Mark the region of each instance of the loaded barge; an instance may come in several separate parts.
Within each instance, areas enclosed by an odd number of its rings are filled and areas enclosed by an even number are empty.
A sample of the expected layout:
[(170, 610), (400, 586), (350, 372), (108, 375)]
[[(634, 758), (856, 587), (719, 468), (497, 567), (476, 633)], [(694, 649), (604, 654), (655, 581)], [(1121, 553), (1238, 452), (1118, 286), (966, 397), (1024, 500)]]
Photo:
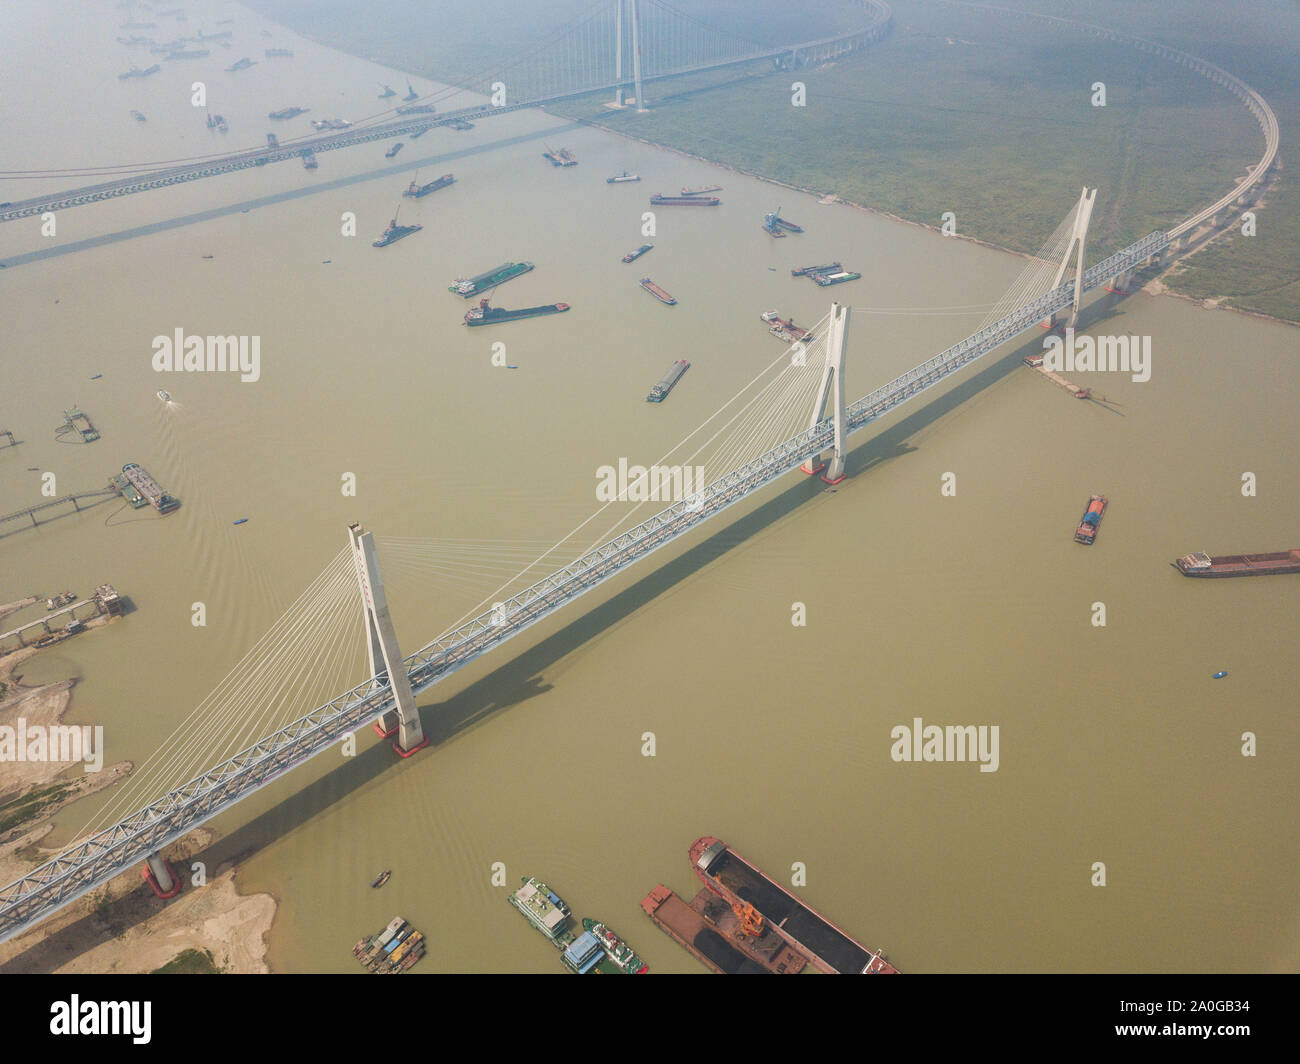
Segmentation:
[(387, 974), (404, 972), (414, 965), (426, 952), (424, 935), (399, 916), (393, 919), (384, 930), (376, 935), (362, 938), (353, 946), (353, 954), (367, 971), (378, 974)]
[(642, 909), (658, 927), (715, 973), (724, 974), (800, 974), (808, 964), (806, 957), (768, 929), (755, 936), (746, 935), (741, 929), (739, 920), (729, 905), (712, 892), (702, 888), (690, 904), (660, 883), (641, 900)]
[(421, 198), (431, 193), (454, 183), (455, 179), (451, 173), (445, 174), (431, 182), (420, 186), (414, 178), (403, 195), (407, 197)]
[(684, 187), (680, 190), (681, 197), (697, 197), (704, 194), (721, 191), (723, 186), (715, 185), (707, 185), (696, 188)]
[(691, 365), (687, 360), (676, 360), (658, 384), (654, 386), (648, 395), (646, 401), (658, 403), (663, 401), (681, 377)]
[(651, 205), (705, 206), (716, 206), (722, 202), (717, 197), (696, 196), (687, 196), (675, 197), (656, 194), (650, 198)]
[(464, 317), (465, 324), (469, 326), (480, 326), (553, 314), (568, 311), (571, 306), (565, 302), (511, 310), (507, 309), (490, 307), (488, 297), (480, 300), (479, 306), (467, 312)]
[(842, 264), (838, 262), (834, 263), (804, 267), (792, 269), (791, 273), (793, 277), (809, 276), (813, 276), (826, 273), (832, 273), (843, 269)]
[(622, 257), (623, 263), (631, 263), (649, 251), (653, 249), (654, 244), (644, 244)]
[(823, 287), (860, 279), (862, 275), (858, 272), (841, 271), (832, 273), (817, 273), (810, 275), (815, 284)]
[(507, 262), (496, 268), (468, 278), (457, 278), (448, 286), (448, 290), (465, 298), (469, 298), (530, 271), (535, 267), (532, 262)]
[(1105, 496), (1097, 495), (1092, 495), (1074, 536), (1075, 541), (1082, 544), (1089, 545), (1094, 542), (1099, 527), (1100, 521), (1105, 512), (1108, 501)]
[(556, 167), (569, 167), (577, 164), (577, 159), (568, 148), (552, 149), (548, 146), (543, 156)]
[(1212, 556), (1200, 552), (1187, 555), (1172, 563), (1184, 576), (1210, 578), (1276, 574), (1281, 573), (1300, 573), (1300, 549), (1244, 555)]
[(689, 851), (694, 870), (705, 887), (725, 900), (752, 926), (770, 930), (807, 957), (816, 968), (830, 974), (896, 974), (897, 970), (885, 960), (881, 951), (873, 951), (857, 942), (763, 873), (720, 840), (709, 836), (696, 839)]
[(639, 283), (641, 287), (665, 304), (671, 306), (677, 303), (676, 299), (659, 286), (646, 277), (641, 279)]

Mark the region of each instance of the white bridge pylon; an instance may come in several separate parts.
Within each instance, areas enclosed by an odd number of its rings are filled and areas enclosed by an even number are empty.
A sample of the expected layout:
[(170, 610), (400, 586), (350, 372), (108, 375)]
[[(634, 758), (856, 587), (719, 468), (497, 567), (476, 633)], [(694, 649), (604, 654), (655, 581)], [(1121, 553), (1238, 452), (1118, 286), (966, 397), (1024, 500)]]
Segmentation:
[[(1085, 250), (1088, 227), (1097, 189), (1088, 190), (1085, 185), (1075, 210), (1075, 217), (1072, 231), (1053, 281), (1048, 290), (1054, 290), (1061, 285), (1073, 251), (1077, 248), (1074, 276), (1075, 284), (1071, 312), (1067, 325), (1072, 328), (1077, 325), (1082, 293), (1082, 280), (1085, 270)], [(1042, 327), (1050, 330), (1057, 326), (1057, 312), (1040, 322)]]
[(349, 526), (349, 535), (362, 597), (370, 669), (376, 685), (391, 685), (396, 708), (383, 715), (375, 724), (375, 730), (383, 737), (398, 736), (393, 745), (399, 755), (407, 757), (428, 745), (429, 740), (424, 736), (410, 681), (397, 640), (387, 601), (372, 533), (355, 523)]
[(845, 397), (845, 354), (851, 307), (835, 302), (832, 306), (827, 322), (826, 361), (809, 424), (809, 429), (815, 428), (824, 418), (828, 397), (833, 403), (834, 440), (832, 455), (829, 466), (818, 456), (809, 459), (800, 468), (806, 475), (814, 475), (825, 470), (821, 479), (828, 484), (835, 485), (845, 479), (846, 402)]

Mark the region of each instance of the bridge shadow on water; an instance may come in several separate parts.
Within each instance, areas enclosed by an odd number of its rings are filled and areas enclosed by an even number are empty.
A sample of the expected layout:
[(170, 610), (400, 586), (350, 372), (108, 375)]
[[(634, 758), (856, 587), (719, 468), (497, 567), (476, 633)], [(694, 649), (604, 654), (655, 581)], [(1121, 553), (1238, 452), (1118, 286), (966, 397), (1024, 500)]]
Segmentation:
[[(421, 720), (432, 749), (415, 756), (421, 759), (494, 715), (554, 689), (543, 677), (547, 669), (744, 542), (760, 534), (827, 489), (820, 479), (799, 476), (795, 483), (728, 525), (506, 662), (444, 702), (421, 705)], [(378, 742), (350, 757), (341, 757), (335, 767), (236, 829), (189, 854), (182, 864), (174, 855), (185, 843), (175, 844), (168, 851), (179, 872), (193, 861), (204, 861), (210, 879), (318, 816), (346, 797), (404, 766), (386, 742)], [(908, 440), (1018, 368), (1026, 354), (1042, 350), (1041, 337), (1034, 335), (1001, 358), (850, 450), (845, 461), (849, 478), (838, 490), (853, 486), (852, 480), (891, 460), (919, 449)], [(0, 972), (46, 972), (156, 915), (169, 902), (158, 901), (142, 883), (123, 899), (82, 916), (37, 942), (0, 967)], [(1079, 328), (1110, 314), (1121, 297), (1108, 296), (1084, 309)], [(1046, 402), (1063, 398), (1045, 393)], [(291, 878), (279, 890), (292, 890)]]

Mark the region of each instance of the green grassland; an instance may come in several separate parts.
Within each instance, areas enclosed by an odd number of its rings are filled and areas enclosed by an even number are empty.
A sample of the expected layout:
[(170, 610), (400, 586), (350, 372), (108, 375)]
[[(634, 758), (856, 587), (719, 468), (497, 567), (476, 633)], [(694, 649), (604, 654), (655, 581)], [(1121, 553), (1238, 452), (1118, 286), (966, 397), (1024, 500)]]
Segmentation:
[(151, 974), (218, 974), (221, 970), (216, 964), (210, 951), (190, 948), (185, 950), (164, 965), (154, 970)]
[[(1088, 248), (1093, 261), (1152, 230), (1172, 226), (1222, 195), (1260, 157), (1264, 138), (1240, 102), (1202, 77), (1119, 44), (946, 0), (892, 0), (895, 26), (885, 42), (821, 68), (779, 73), (766, 65), (647, 86), (650, 113), (613, 112), (591, 97), (552, 110), (761, 175), (938, 227), (944, 212), (954, 212), (958, 233), (1022, 252), (1037, 251), (1086, 185), (1099, 188)], [(1173, 290), (1195, 297), (1219, 297), (1228, 305), (1300, 322), (1300, 185), (1284, 168), (1290, 144), (1300, 142), (1300, 18), (1289, 0), (1224, 5), (1212, 0), (1002, 0), (1002, 6), (1063, 16), (1166, 42), (1220, 64), (1265, 95), (1282, 125), (1282, 164), (1258, 217), (1258, 236), (1221, 239), (1176, 267), (1165, 279)], [(443, 81), (534, 45), (591, 5), (583, 0), (487, 0), (473, 9), (422, 6), (422, 18), (400, 16), (411, 0), (361, 12), (343, 0), (255, 0), (256, 7), (331, 44)], [(762, 0), (685, 0), (677, 6), (759, 41), (811, 39), (844, 29), (862, 14), (845, 0), (815, 5)], [(806, 107), (791, 106), (791, 84), (806, 84)], [(1106, 107), (1092, 106), (1092, 84), (1106, 84)], [(504, 4), (511, 10), (504, 27), (493, 12)]]

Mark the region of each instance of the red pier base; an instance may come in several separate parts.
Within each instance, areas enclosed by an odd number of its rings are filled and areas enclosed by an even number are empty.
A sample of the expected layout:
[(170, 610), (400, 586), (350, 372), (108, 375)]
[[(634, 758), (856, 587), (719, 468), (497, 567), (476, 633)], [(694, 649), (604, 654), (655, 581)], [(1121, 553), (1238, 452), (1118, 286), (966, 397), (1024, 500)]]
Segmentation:
[(163, 859), (174, 884), (172, 891), (168, 892), (163, 892), (147, 862), (142, 869), (142, 876), (146, 881), (157, 898), (165, 900), (170, 899), (178, 895), (181, 890), (181, 880), (170, 863)]
[(1124, 296), (1132, 295), (1129, 289), (1118, 288), (1108, 284), (1105, 287), (1105, 291), (1109, 293)]
[(837, 485), (847, 479), (847, 474), (843, 473), (837, 478), (832, 480), (826, 478), (824, 475), (819, 478), (825, 483), (832, 486)]
[(397, 742), (392, 743), (393, 750), (402, 758), (408, 758), (426, 747), (430, 745), (431, 740), (426, 736), (422, 742), (409, 750), (401, 748)]
[(821, 473), (826, 467), (825, 462), (818, 462), (813, 469), (807, 467), (812, 463), (806, 463), (800, 467), (800, 471), (806, 475), (813, 476)]
[(377, 735), (382, 738), (390, 738), (398, 733), (399, 728), (395, 725), (392, 729), (385, 731), (382, 727), (380, 721), (376, 720), (372, 726)]

